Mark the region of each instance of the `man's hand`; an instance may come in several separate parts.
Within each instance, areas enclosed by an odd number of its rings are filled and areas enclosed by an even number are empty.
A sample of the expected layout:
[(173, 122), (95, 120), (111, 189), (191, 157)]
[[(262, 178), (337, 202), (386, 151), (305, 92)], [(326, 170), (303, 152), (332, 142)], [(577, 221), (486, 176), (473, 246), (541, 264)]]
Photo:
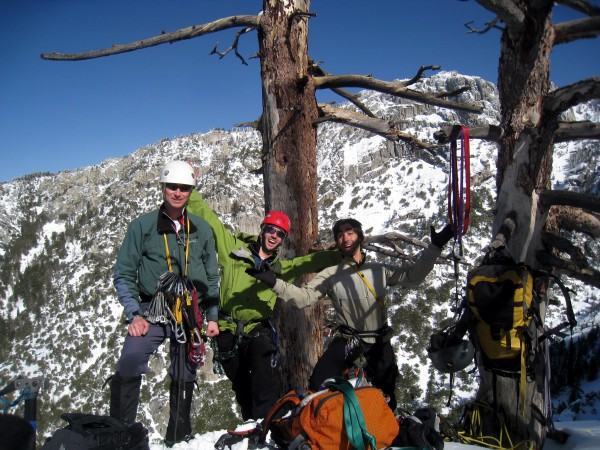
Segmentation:
[(265, 283), (269, 288), (273, 288), (275, 285), (277, 279), (275, 273), (268, 269), (263, 271), (261, 271), (251, 268), (246, 269), (246, 273)]
[(219, 331), (218, 322), (214, 321), (209, 321), (207, 325), (206, 334), (209, 337), (213, 337), (218, 335)]
[(149, 324), (143, 317), (138, 315), (139, 316), (135, 316), (128, 326), (128, 334), (135, 337), (138, 337), (146, 335), (149, 329)]
[(430, 227), (431, 235), (431, 243), (438, 248), (442, 249), (446, 243), (450, 241), (454, 236), (454, 232), (451, 225), (447, 224), (439, 233), (435, 231), (433, 226)]

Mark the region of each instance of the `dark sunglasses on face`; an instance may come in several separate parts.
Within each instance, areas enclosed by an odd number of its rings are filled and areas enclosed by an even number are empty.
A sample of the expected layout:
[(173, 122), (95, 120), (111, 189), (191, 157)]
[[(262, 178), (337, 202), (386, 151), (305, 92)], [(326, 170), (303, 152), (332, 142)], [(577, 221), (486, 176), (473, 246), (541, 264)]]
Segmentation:
[(168, 183), (164, 186), (166, 186), (166, 188), (172, 191), (175, 191), (179, 189), (182, 192), (190, 192), (193, 188), (193, 186), (189, 185), (185, 185)]
[(280, 230), (275, 227), (270, 225), (266, 225), (263, 229), (264, 233), (274, 234), (278, 237), (282, 239), (286, 238), (286, 234), (284, 231)]

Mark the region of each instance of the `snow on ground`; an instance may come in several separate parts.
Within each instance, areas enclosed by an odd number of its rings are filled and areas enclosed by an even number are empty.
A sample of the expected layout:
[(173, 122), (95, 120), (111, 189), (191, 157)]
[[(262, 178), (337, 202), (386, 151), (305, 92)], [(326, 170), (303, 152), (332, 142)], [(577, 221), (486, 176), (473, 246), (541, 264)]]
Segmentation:
[[(566, 443), (560, 444), (549, 439), (545, 441), (544, 450), (596, 450), (600, 449), (600, 420), (585, 420), (587, 421), (563, 422), (555, 423), (555, 427), (566, 432), (570, 435)], [(177, 444), (172, 448), (175, 450), (214, 450), (214, 444), (225, 431), (224, 430), (198, 435), (190, 442)], [(469, 450), (484, 449), (484, 447), (468, 445), (451, 442), (446, 442), (444, 446), (444, 450)], [(232, 446), (230, 450), (248, 450), (247, 440)], [(161, 450), (165, 447), (158, 442), (150, 445), (150, 450)]]

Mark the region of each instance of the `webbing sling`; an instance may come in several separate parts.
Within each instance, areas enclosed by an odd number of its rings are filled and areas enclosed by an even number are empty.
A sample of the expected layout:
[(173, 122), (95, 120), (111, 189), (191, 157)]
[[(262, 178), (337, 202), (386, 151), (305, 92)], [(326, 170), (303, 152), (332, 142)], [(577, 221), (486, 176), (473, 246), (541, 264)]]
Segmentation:
[[(188, 265), (189, 249), (189, 242), (190, 222), (189, 217), (186, 217), (186, 236), (185, 255), (184, 276), (187, 276)], [(172, 272), (172, 267), (169, 248), (167, 238), (167, 233), (163, 233), (165, 248), (167, 264), (169, 272)]]
[(461, 140), (460, 156), (458, 150), (457, 139), (452, 140), (450, 148), (450, 173), (448, 191), (448, 216), (450, 223), (454, 227), (455, 237), (459, 247), (459, 255), (462, 256), (462, 241), (461, 237), (467, 232), (469, 224), (470, 206), (470, 158), (469, 129), (465, 126), (460, 126), (460, 142)]
[(462, 236), (466, 234), (469, 224), (471, 196), (470, 187), (470, 158), (469, 129), (465, 126), (454, 126), (453, 132), (458, 127), (461, 143), (460, 157), (458, 151), (457, 139), (452, 139), (450, 147), (450, 169), (448, 189), (448, 215), (449, 223), (453, 226), (455, 247), (453, 252), (455, 283), (455, 306), (457, 310), (460, 303), (460, 299), (458, 283), (459, 276), (458, 269), (458, 262), (463, 256), (463, 247)]
[[(352, 447), (357, 450), (368, 450), (369, 446), (373, 450), (377, 450), (375, 437), (368, 432), (361, 406), (356, 396), (354, 389), (348, 381), (342, 378), (336, 378), (335, 382), (328, 384), (328, 388), (332, 390), (339, 390), (344, 396), (344, 423), (348, 439)], [(365, 442), (367, 445), (365, 448)]]

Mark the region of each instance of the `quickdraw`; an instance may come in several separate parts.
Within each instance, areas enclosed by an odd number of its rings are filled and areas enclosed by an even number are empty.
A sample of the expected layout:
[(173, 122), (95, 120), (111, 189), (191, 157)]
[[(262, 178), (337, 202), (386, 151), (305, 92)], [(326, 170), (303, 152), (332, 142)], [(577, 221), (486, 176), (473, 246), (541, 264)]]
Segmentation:
[(465, 126), (460, 126), (459, 132), (461, 144), (460, 155), (458, 151), (457, 138), (452, 141), (450, 147), (450, 173), (448, 191), (448, 216), (450, 224), (453, 225), (456, 243), (458, 247), (458, 255), (455, 250), (455, 256), (462, 258), (463, 254), (462, 241), (462, 236), (466, 234), (469, 226), (470, 202), (470, 160), (469, 129)]

